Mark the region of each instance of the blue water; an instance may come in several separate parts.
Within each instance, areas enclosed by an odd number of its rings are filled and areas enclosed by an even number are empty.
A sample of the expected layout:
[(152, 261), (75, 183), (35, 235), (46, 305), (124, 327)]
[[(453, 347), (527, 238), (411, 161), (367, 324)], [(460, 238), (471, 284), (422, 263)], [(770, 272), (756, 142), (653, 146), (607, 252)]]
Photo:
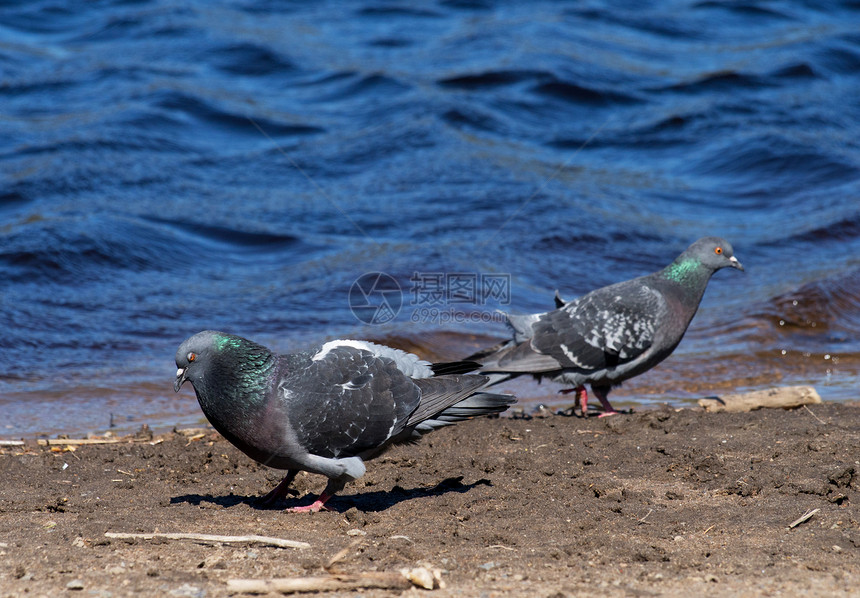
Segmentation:
[[(97, 431), (193, 423), (201, 417), (189, 389), (173, 394), (174, 350), (186, 336), (209, 327), (239, 333), (284, 351), (339, 337), (373, 338), (401, 344), (438, 358), (455, 358), (506, 334), (493, 309), (523, 313), (550, 309), (555, 288), (565, 297), (661, 268), (700, 235), (725, 235), (748, 270), (717, 272), (685, 341), (668, 361), (614, 393), (619, 404), (678, 403), (719, 391), (812, 383), (826, 400), (857, 399), (860, 350), (860, 4), (849, 2), (678, 1), (661, 3), (545, 2), (359, 2), (347, 3), (112, 1), (78, 3), (38, 0), (2, 3), (0, 16), (0, 436)], [(403, 292), (400, 311), (385, 324), (363, 324), (349, 308), (350, 289), (361, 275), (376, 270), (392, 276)], [(433, 275), (510, 276), (509, 295), (460, 295), (432, 303), (423, 294)], [(558, 389), (519, 384), (527, 406)]]

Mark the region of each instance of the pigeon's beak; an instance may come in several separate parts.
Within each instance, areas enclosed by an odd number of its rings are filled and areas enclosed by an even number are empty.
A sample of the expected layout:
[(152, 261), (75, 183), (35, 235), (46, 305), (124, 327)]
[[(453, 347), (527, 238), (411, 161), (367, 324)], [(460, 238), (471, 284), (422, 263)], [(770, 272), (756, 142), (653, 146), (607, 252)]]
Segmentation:
[(181, 387), (187, 378), (187, 368), (179, 368), (176, 374), (176, 378), (174, 384), (174, 388), (175, 392), (179, 392)]
[(742, 272), (744, 272), (745, 271), (743, 265), (737, 260), (739, 259), (734, 256), (733, 256), (729, 258), (730, 265), (732, 268), (736, 268)]

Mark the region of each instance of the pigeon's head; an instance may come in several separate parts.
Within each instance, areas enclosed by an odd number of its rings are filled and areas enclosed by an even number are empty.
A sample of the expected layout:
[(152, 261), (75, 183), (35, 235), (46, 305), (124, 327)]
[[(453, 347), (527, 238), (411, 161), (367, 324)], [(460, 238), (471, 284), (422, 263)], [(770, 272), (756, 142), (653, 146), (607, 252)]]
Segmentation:
[(177, 369), (174, 389), (177, 393), (186, 380), (190, 381), (198, 393), (205, 388), (215, 388), (228, 389), (240, 386), (245, 389), (252, 389), (265, 382), (265, 377), (274, 365), (275, 357), (267, 348), (242, 337), (217, 331), (208, 330), (196, 334), (184, 341), (177, 351), (175, 358)]
[(212, 356), (217, 350), (217, 339), (221, 333), (209, 330), (196, 334), (185, 340), (180, 346), (175, 356), (175, 360), (177, 367), (176, 379), (174, 383), (174, 389), (177, 393), (186, 380), (190, 380), (193, 386), (203, 378), (207, 364), (212, 362)]
[(727, 267), (737, 268), (743, 272), (744, 268), (734, 255), (732, 245), (724, 239), (717, 237), (705, 237), (698, 240), (689, 247), (683, 254), (694, 259), (711, 270), (714, 271)]

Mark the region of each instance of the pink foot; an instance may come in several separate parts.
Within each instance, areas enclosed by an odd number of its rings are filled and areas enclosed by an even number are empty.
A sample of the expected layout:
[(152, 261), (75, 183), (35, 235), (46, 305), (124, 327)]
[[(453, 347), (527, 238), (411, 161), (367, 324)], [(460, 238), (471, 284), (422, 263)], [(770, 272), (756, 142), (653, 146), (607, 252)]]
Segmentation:
[(592, 385), (592, 390), (595, 395), (600, 401), (603, 407), (604, 412), (598, 416), (600, 418), (618, 414), (619, 412), (614, 409), (610, 403), (607, 396), (608, 394), (608, 389), (600, 388), (596, 388)]
[(325, 506), (325, 503), (332, 497), (323, 492), (316, 501), (309, 505), (296, 507), (286, 508), (286, 512), (298, 513), (311, 512), (318, 512), (322, 510), (327, 511), (333, 510)]
[(331, 509), (325, 506), (321, 501), (318, 500), (310, 505), (289, 508), (285, 509), (285, 512), (297, 513), (312, 512), (327, 511), (331, 511)]

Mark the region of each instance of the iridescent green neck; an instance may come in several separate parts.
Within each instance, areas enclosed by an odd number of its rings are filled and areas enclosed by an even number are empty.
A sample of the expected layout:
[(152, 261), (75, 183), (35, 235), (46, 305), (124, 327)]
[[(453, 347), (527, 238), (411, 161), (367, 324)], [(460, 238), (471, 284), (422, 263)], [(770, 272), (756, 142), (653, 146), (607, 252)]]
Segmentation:
[(229, 348), (230, 349), (241, 350), (246, 343), (245, 339), (233, 336), (221, 335), (215, 335), (215, 347), (219, 352)]
[(276, 363), (275, 357), (266, 347), (237, 336), (220, 334), (215, 336), (214, 342), (217, 352), (221, 357), (224, 373), (232, 372), (232, 381), (224, 386), (222, 390), (227, 393), (244, 396), (248, 401), (262, 400), (269, 383), (269, 376)]
[(697, 278), (700, 273), (700, 269), (702, 265), (700, 261), (694, 258), (687, 258), (678, 260), (667, 266), (663, 271), (663, 276), (667, 279), (677, 283), (681, 284), (693, 278)]

